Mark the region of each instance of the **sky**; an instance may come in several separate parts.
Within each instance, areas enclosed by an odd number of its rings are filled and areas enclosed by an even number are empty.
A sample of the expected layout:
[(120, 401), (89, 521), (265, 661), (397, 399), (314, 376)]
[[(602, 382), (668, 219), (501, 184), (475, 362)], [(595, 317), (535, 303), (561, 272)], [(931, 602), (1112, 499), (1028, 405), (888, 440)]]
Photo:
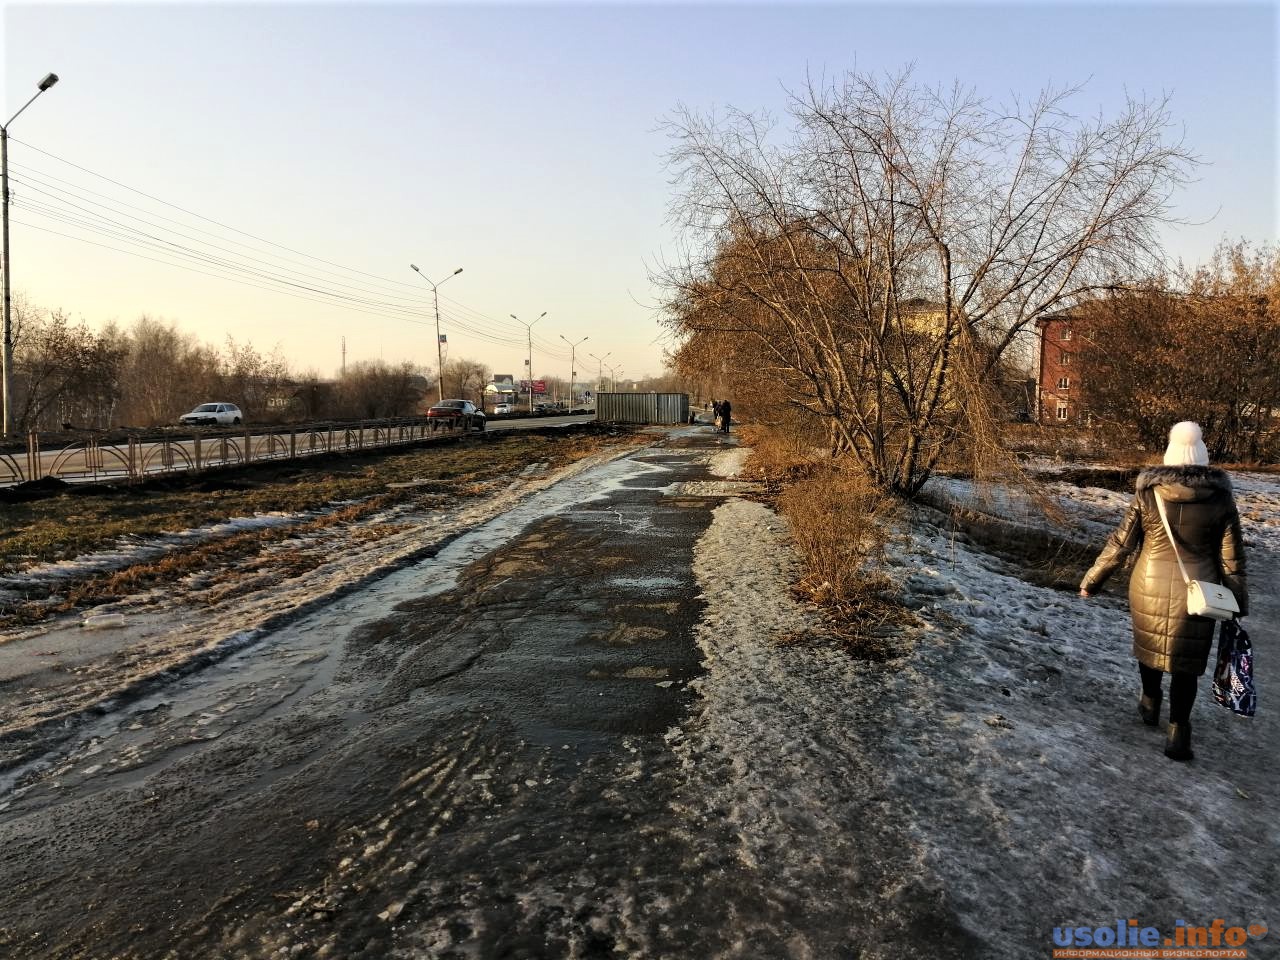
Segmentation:
[[(14, 291), (38, 308), (59, 308), (91, 325), (160, 316), (212, 345), (233, 340), (284, 355), (296, 369), (333, 375), (345, 359), (437, 364), (432, 290), (409, 266), (438, 282), (448, 357), (478, 360), (497, 372), (523, 376), (529, 332), (511, 313), (532, 325), (534, 376), (569, 376), (571, 340), (580, 381), (602, 370), (624, 380), (662, 372), (665, 339), (651, 270), (678, 253), (661, 121), (679, 107), (785, 111), (787, 93), (812, 73), (833, 76), (848, 70), (895, 71), (912, 62), (922, 83), (962, 81), (993, 98), (1028, 97), (1048, 84), (1084, 84), (1072, 105), (1082, 114), (1114, 112), (1127, 95), (1171, 96), (1171, 111), (1204, 164), (1174, 210), (1192, 223), (1167, 232), (1169, 252), (1190, 261), (1205, 259), (1221, 238), (1277, 239), (1277, 3), (1022, 4), (399, 4), (7, 4), (3, 10), (3, 116), (19, 110), (50, 70), (61, 78), (10, 126), (11, 248)], [(176, 245), (201, 252), (200, 273), (174, 266)], [(256, 271), (233, 283), (216, 256)]]

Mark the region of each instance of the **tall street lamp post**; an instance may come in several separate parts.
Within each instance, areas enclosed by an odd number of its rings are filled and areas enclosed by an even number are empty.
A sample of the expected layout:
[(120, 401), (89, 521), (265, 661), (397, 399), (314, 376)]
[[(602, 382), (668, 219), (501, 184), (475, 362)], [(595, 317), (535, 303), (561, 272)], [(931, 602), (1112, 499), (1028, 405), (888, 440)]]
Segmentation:
[(438, 361), (438, 370), (437, 374), (438, 386), (438, 401), (443, 402), (443, 372), (442, 343), (440, 331), (440, 319), (437, 287), (463, 271), (461, 266), (451, 274), (438, 282), (432, 282), (424, 275), (416, 265), (410, 264), (411, 268), (426, 282), (430, 285), (433, 291), (436, 325)]
[(587, 354), (598, 361), (598, 368), (596, 386), (596, 391), (599, 392), (603, 382), (603, 376), (602, 372), (604, 365), (603, 360), (611, 355), (611, 351), (601, 356), (597, 356), (594, 354)]
[(570, 344), (571, 348), (571, 374), (569, 382), (569, 406), (571, 410), (574, 405), (574, 380), (576, 377), (576, 346), (588, 340), (590, 336), (586, 336), (575, 342), (568, 340), (564, 335), (560, 335), (561, 339)]
[(541, 319), (546, 316), (547, 311), (543, 311), (536, 319), (528, 323), (522, 320), (514, 314), (509, 315), (518, 322), (526, 326), (528, 341), (528, 354), (526, 362), (528, 370), (527, 373), (527, 380), (529, 388), (529, 411), (531, 415), (533, 411), (533, 386), (531, 334), (532, 326)]
[(57, 83), (59, 78), (53, 73), (49, 73), (39, 82), (37, 93), (0, 127), (0, 193), (3, 197), (2, 229), (3, 249), (2, 255), (3, 277), (3, 345), (2, 350), (3, 372), (3, 437), (12, 436), (13, 418), (12, 388), (13, 346), (11, 320), (11, 278), (9, 232), (9, 208), (10, 198), (7, 155), (8, 126), (42, 93)]

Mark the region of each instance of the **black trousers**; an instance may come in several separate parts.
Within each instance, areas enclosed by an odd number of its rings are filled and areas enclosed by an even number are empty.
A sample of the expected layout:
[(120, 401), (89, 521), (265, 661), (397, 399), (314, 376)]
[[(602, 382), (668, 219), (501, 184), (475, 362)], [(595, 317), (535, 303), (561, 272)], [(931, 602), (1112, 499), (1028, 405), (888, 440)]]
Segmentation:
[[(1169, 722), (1184, 723), (1189, 721), (1190, 713), (1197, 694), (1198, 676), (1192, 673), (1174, 672), (1171, 676), (1169, 695)], [(1161, 686), (1164, 672), (1139, 664), (1143, 693), (1149, 698), (1159, 698), (1161, 694)]]

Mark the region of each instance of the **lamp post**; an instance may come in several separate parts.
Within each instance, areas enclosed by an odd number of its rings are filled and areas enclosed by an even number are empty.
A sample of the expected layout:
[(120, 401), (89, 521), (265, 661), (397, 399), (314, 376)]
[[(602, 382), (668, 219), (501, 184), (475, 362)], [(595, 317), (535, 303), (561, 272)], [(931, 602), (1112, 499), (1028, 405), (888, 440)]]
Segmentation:
[(624, 372), (621, 367), (616, 367), (609, 365), (605, 365), (611, 370), (611, 392), (617, 392), (617, 376), (620, 371)]
[(576, 342), (570, 341), (563, 335), (559, 335), (561, 339), (570, 344), (571, 348), (571, 374), (569, 382), (569, 406), (571, 411), (574, 405), (574, 379), (576, 376), (576, 346), (588, 340), (590, 336), (586, 336)]
[(603, 381), (603, 377), (602, 372), (604, 364), (604, 359), (610, 356), (612, 352), (607, 352), (602, 356), (597, 356), (593, 354), (587, 354), (598, 361), (598, 368), (596, 386), (597, 393), (599, 392)]
[(543, 311), (536, 319), (528, 323), (522, 320), (514, 314), (509, 315), (518, 322), (526, 326), (528, 340), (527, 373), (529, 389), (529, 413), (532, 414), (533, 410), (533, 387), (531, 333), (532, 326), (545, 316), (547, 312)]
[(10, 198), (7, 156), (8, 126), (41, 94), (57, 83), (59, 78), (53, 73), (49, 73), (39, 82), (37, 92), (4, 125), (0, 125), (0, 193), (3, 197), (2, 228), (3, 250), (2, 255), (3, 277), (3, 345), (2, 350), (3, 372), (3, 436), (7, 438), (12, 435), (12, 383), (13, 349), (11, 319), (11, 280), (9, 230), (9, 206)]
[(435, 311), (437, 341), (438, 363), (438, 402), (443, 402), (443, 371), (442, 344), (440, 330), (440, 320), (437, 287), (463, 271), (461, 266), (451, 274), (438, 282), (432, 282), (424, 275), (416, 265), (410, 264), (412, 270), (432, 287)]

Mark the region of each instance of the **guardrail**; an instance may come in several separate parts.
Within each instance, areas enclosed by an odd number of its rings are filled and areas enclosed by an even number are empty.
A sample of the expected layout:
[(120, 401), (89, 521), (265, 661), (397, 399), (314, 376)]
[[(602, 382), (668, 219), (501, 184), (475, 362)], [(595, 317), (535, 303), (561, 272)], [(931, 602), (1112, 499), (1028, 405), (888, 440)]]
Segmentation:
[(326, 425), (300, 425), (251, 429), (195, 431), (180, 436), (133, 434), (117, 441), (105, 441), (95, 436), (42, 446), (38, 433), (29, 433), (25, 455), (0, 451), (0, 487), (48, 477), (75, 482), (118, 480), (134, 481), (153, 476), (176, 473), (197, 473), (212, 469), (268, 461), (298, 459), (322, 454), (347, 453), (417, 443), (439, 436), (464, 433), (462, 426), (426, 417)]

